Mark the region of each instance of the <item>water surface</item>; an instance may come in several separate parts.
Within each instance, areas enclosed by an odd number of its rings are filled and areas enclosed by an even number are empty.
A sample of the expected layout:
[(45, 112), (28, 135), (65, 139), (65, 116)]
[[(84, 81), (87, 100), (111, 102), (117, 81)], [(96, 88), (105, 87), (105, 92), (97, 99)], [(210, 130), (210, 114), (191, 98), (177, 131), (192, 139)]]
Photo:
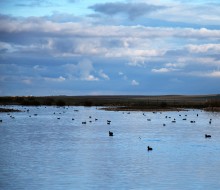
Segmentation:
[[(15, 190), (19, 189), (30, 190), (91, 189), (220, 189), (220, 184), (219, 176), (220, 170), (220, 114), (195, 110), (176, 112), (112, 112), (99, 110), (94, 107), (67, 107), (63, 108), (51, 107), (12, 107), (25, 111), (17, 113), (0, 113), (0, 117), (3, 121), (0, 125), (0, 190)], [(108, 136), (108, 130), (115, 132), (113, 137)], [(211, 134), (212, 138), (206, 139), (204, 134)], [(147, 152), (147, 146), (153, 147), (153, 151)], [(107, 120), (111, 120), (111, 124), (107, 125)], [(211, 125), (208, 123), (212, 119)]]

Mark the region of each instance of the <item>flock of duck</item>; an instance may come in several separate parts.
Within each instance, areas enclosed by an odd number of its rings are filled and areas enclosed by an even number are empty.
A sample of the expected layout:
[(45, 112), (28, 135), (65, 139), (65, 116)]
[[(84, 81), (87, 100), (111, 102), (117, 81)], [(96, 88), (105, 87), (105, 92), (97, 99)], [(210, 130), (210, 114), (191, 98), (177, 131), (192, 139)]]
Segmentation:
[[(114, 133), (111, 131), (109, 131), (109, 136), (112, 137), (114, 136)], [(152, 147), (148, 146), (147, 145), (147, 150), (150, 151), (154, 150), (153, 149)], [(205, 138), (211, 138), (211, 135), (209, 134), (205, 134)], [(6, 114), (10, 116), (10, 118), (15, 119), (15, 117), (11, 115), (11, 113)], [(184, 115), (184, 117), (182, 120), (186, 121), (187, 119), (187, 115)], [(111, 124), (111, 120), (107, 120), (107, 125), (110, 125)], [(176, 123), (176, 119), (174, 117), (172, 121), (172, 123)], [(85, 125), (88, 123), (86, 121), (82, 121), (82, 124)], [(29, 113), (30, 110), (26, 108), (25, 107), (25, 111)], [(92, 122), (91, 118), (93, 117), (91, 116), (89, 116), (90, 122), (89, 120), (90, 124)], [(190, 123), (194, 123), (197, 121), (193, 120), (190, 120)], [(171, 117), (165, 116), (166, 119), (171, 119)], [(209, 122), (210, 125), (212, 123), (212, 119), (210, 119)], [(74, 112), (78, 112), (80, 110), (74, 110)], [(37, 116), (39, 114), (33, 114), (33, 116)], [(149, 119), (148, 117), (147, 121), (151, 121), (150, 117)], [(4, 122), (2, 121), (4, 120), (0, 119), (0, 123)], [(182, 117), (183, 115), (179, 114), (179, 117)], [(58, 117), (56, 118), (59, 120), (62, 118)], [(57, 114), (58, 113), (54, 112), (53, 115)], [(60, 115), (63, 113), (59, 112), (58, 114)], [(163, 126), (166, 126), (165, 122), (164, 124), (163, 122)], [(96, 121), (99, 119), (95, 118), (95, 122)], [(198, 117), (199, 117), (199, 114), (195, 115)], [(127, 112), (127, 114), (130, 114), (130, 112)], [(144, 116), (146, 116), (144, 112), (143, 115)], [(154, 114), (158, 112), (153, 112)], [(75, 120), (73, 117), (72, 120)], [(65, 111), (62, 112), (65, 113)], [(31, 117), (31, 115), (28, 116)], [(142, 138), (140, 137), (139, 137), (140, 139)], [(66, 109), (68, 109), (67, 107)], [(124, 112), (123, 113), (124, 115)]]

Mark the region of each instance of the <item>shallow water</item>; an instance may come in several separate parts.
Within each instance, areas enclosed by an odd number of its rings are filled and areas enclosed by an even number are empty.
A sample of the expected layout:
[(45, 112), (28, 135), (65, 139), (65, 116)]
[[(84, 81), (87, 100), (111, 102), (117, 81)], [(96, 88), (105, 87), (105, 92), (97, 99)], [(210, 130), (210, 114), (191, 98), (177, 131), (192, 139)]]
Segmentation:
[[(178, 112), (159, 112), (155, 113), (149, 112), (112, 112), (99, 110), (94, 107), (71, 107), (67, 108), (47, 107), (13, 107), (25, 111), (29, 108), (30, 112), (10, 113), (0, 113), (0, 117), (3, 121), (0, 125), (0, 189), (5, 190), (23, 189), (28, 190), (58, 190), (63, 189), (67, 190), (78, 189), (220, 189), (219, 175), (220, 171), (220, 113), (205, 112), (198, 110), (194, 110)], [(113, 137), (108, 136), (108, 130), (115, 132)], [(153, 151), (147, 152), (147, 146), (153, 147)], [(212, 134), (210, 139), (205, 138), (205, 134)], [(111, 124), (107, 125), (107, 120), (112, 120)], [(177, 123), (172, 123), (175, 117)], [(192, 119), (196, 123), (189, 123)], [(211, 118), (213, 123), (208, 124)], [(82, 124), (85, 120), (87, 124)]]

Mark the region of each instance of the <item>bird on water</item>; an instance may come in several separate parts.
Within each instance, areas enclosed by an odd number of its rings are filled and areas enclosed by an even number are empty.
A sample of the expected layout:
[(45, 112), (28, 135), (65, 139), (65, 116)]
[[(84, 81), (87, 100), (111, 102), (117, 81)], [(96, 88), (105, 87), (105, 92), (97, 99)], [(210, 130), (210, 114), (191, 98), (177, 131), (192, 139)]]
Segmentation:
[(211, 135), (205, 134), (205, 138), (211, 138)]
[(148, 151), (152, 151), (153, 149), (153, 148), (149, 146), (147, 147)]
[(109, 131), (109, 136), (113, 136), (113, 132)]

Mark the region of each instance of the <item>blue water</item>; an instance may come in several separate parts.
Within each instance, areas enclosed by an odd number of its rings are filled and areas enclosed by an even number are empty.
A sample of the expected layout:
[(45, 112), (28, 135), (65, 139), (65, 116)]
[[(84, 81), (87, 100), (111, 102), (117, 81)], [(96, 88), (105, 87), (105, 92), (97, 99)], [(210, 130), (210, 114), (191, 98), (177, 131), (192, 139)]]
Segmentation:
[[(205, 112), (200, 110), (193, 110), (178, 112), (159, 112), (155, 113), (149, 112), (129, 112), (112, 112), (100, 110), (95, 107), (71, 107), (67, 108), (47, 107), (14, 107), (25, 111), (29, 108), (30, 112), (10, 113), (0, 113), (0, 117), (3, 121), (0, 125), (0, 190), (49, 190), (96, 189), (216, 189), (220, 189), (220, 113)], [(115, 132), (113, 137), (108, 136), (109, 130)], [(154, 150), (147, 152), (147, 146), (151, 146)], [(205, 134), (213, 135), (210, 139), (205, 138)], [(107, 125), (107, 120), (111, 120), (111, 124)], [(172, 123), (175, 117), (177, 123)], [(189, 123), (192, 119), (196, 123)], [(211, 118), (213, 123), (208, 124)], [(86, 125), (81, 123), (86, 121)]]

